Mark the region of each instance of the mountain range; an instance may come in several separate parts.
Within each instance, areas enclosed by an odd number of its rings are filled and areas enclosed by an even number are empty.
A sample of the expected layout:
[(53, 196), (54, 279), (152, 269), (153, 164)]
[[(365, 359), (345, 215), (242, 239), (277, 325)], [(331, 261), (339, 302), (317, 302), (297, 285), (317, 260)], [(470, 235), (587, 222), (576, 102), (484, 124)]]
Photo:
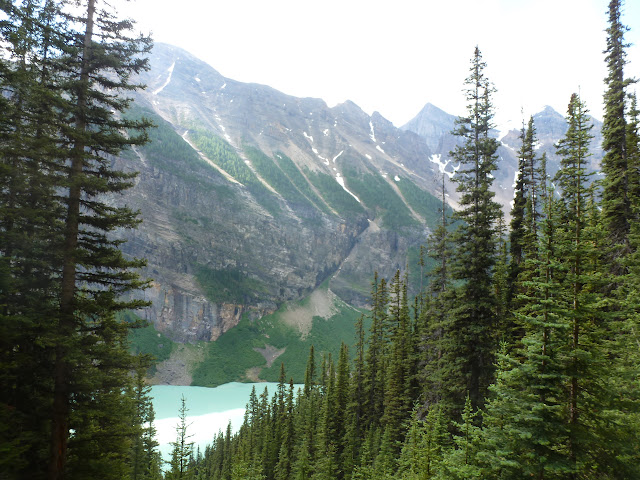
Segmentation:
[[(152, 287), (142, 295), (154, 305), (140, 312), (163, 336), (180, 343), (212, 342), (246, 318), (252, 321), (277, 311), (287, 311), (287, 305), (305, 298), (315, 298), (309, 305), (310, 318), (329, 318), (338, 302), (356, 308), (367, 307), (373, 273), (390, 279), (398, 268), (414, 279), (419, 275), (418, 250), (438, 220), (443, 175), (446, 183), (446, 199), (455, 209), (457, 194), (451, 179), (457, 167), (449, 159), (458, 139), (450, 133), (457, 118), (428, 103), (415, 118), (399, 129), (377, 112), (369, 115), (350, 101), (329, 108), (322, 99), (292, 97), (264, 85), (243, 83), (224, 77), (214, 69), (181, 49), (157, 43), (150, 58), (150, 69), (138, 78), (148, 88), (137, 93), (130, 115), (149, 117), (157, 126), (149, 132), (151, 142), (114, 160), (122, 170), (140, 172), (134, 187), (119, 200), (140, 211), (143, 222), (137, 230), (124, 232), (126, 254), (148, 259), (143, 274), (153, 279)], [(499, 168), (495, 175), (495, 194), (508, 213), (517, 166), (519, 131), (495, 132), (501, 142)], [(538, 139), (538, 153), (547, 152), (551, 171), (558, 168), (553, 146), (567, 130), (562, 116), (549, 107), (534, 116)], [(599, 122), (595, 122), (593, 169), (599, 160)], [(302, 335), (308, 327), (293, 320)]]

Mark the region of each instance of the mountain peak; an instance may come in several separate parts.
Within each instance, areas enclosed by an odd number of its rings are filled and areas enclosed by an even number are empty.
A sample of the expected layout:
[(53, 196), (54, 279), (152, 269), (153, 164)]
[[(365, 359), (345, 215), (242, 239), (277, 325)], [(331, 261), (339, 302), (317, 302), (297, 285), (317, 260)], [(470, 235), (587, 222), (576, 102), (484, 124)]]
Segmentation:
[(548, 105), (545, 105), (543, 109), (539, 112), (535, 114), (534, 115), (534, 120), (535, 118), (546, 117), (556, 117), (564, 119), (565, 118), (552, 107)]
[(427, 144), (433, 151), (437, 150), (440, 141), (443, 135), (447, 134), (454, 129), (456, 117), (450, 114), (428, 102), (416, 116), (401, 128), (403, 130), (408, 130), (418, 134), (426, 140)]

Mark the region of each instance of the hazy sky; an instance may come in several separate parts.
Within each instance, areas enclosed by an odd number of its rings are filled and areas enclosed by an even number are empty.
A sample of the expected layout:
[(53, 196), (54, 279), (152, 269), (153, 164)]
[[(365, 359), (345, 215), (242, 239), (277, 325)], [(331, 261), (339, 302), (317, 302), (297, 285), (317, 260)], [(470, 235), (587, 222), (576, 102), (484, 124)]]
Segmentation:
[[(474, 47), (478, 45), (488, 66), (486, 73), (497, 89), (494, 99), (497, 123), (521, 124), (521, 110), (526, 118), (548, 104), (564, 115), (571, 93), (579, 90), (593, 115), (601, 119), (603, 82), (606, 72), (602, 51), (606, 48), (607, 0), (267, 0), (131, 0), (112, 0), (122, 14), (134, 18), (143, 32), (152, 32), (155, 41), (169, 43), (183, 48), (208, 63), (226, 77), (241, 81), (266, 84), (293, 96), (322, 98), (331, 106), (350, 99), (371, 115), (376, 110), (399, 127), (415, 116), (428, 101), (452, 114), (464, 114), (463, 82), (467, 75)], [(624, 39), (634, 44), (628, 51), (627, 76), (640, 76), (640, 0), (627, 0), (623, 14), (623, 23), (631, 28)]]

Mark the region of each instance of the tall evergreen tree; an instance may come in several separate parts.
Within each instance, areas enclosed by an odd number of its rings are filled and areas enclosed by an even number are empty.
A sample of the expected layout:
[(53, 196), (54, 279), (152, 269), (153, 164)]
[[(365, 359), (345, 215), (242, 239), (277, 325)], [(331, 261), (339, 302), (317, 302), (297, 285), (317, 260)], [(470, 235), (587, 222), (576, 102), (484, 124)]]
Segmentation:
[[(119, 20), (106, 8), (97, 8), (93, 0), (80, 4), (70, 1), (32, 0), (25, 2), (3, 2), (0, 28), (7, 55), (0, 61), (2, 98), (10, 118), (0, 123), (3, 177), (0, 181), (0, 258), (9, 278), (0, 294), (4, 312), (2, 354), (3, 365), (19, 365), (35, 373), (30, 384), (38, 395), (31, 395), (20, 385), (18, 371), (10, 367), (3, 378), (3, 405), (28, 408), (29, 397), (39, 405), (31, 411), (34, 423), (19, 414), (12, 421), (28, 447), (30, 462), (15, 457), (15, 471), (32, 478), (44, 478), (43, 455), (49, 450), (48, 478), (57, 479), (80, 471), (92, 462), (114, 460), (110, 468), (115, 476), (124, 463), (122, 452), (132, 432), (104, 419), (125, 411), (131, 403), (126, 394), (127, 372), (135, 364), (126, 347), (127, 327), (116, 320), (115, 313), (120, 309), (143, 306), (143, 302), (123, 301), (121, 295), (144, 285), (130, 269), (143, 265), (141, 261), (125, 259), (118, 248), (121, 242), (110, 237), (115, 229), (134, 227), (138, 222), (133, 212), (115, 206), (106, 197), (130, 187), (134, 176), (113, 170), (109, 157), (129, 145), (142, 143), (146, 137), (135, 133), (149, 124), (145, 121), (128, 121), (120, 117), (130, 103), (123, 95), (140, 87), (131, 83), (129, 77), (147, 67), (143, 55), (150, 47), (149, 39), (128, 37), (132, 22)], [(95, 428), (123, 441), (94, 444), (101, 453), (80, 461), (82, 449), (89, 445), (78, 440)], [(74, 431), (75, 453), (69, 450), (70, 431)], [(18, 440), (10, 432), (1, 444)]]
[(640, 112), (637, 101), (637, 96), (635, 92), (629, 96), (629, 120), (627, 126), (627, 133), (626, 137), (627, 143), (627, 151), (629, 171), (629, 183), (630, 187), (629, 192), (631, 207), (632, 220), (637, 221), (640, 217)]
[(410, 326), (410, 316), (407, 301), (407, 292), (406, 283), (397, 271), (390, 288), (391, 305), (389, 311), (388, 319), (391, 323), (386, 357), (388, 357), (385, 366), (384, 411), (381, 421), (386, 433), (389, 437), (391, 451), (395, 454), (399, 453), (399, 447), (404, 435), (404, 423), (411, 409), (412, 400), (410, 397), (412, 380), (411, 375), (413, 359), (413, 347)]
[(465, 81), (468, 116), (458, 118), (455, 133), (464, 142), (452, 152), (453, 162), (460, 162), (461, 167), (455, 178), (460, 195), (460, 210), (454, 215), (460, 222), (454, 236), (455, 252), (453, 264), (453, 279), (459, 283), (456, 294), (458, 303), (443, 334), (446, 338), (447, 347), (444, 353), (449, 369), (446, 377), (446, 396), (451, 399), (454, 408), (460, 413), (467, 391), (474, 406), (482, 406), (487, 388), (493, 378), (493, 361), (496, 344), (494, 328), (495, 296), (492, 282), (498, 239), (498, 222), (502, 215), (500, 206), (494, 199), (494, 194), (490, 189), (493, 179), (492, 173), (496, 168), (498, 141), (490, 135), (492, 126), (493, 108), (491, 97), (494, 89), (484, 73), (486, 66), (477, 46), (471, 62), (470, 75)]
[[(633, 436), (628, 427), (619, 423), (622, 410), (619, 400), (625, 395), (620, 391), (615, 357), (607, 359), (606, 350), (609, 327), (603, 320), (601, 282), (604, 265), (599, 261), (598, 245), (602, 243), (603, 233), (599, 223), (599, 210), (595, 208), (586, 170), (591, 129), (584, 104), (573, 94), (567, 114), (568, 131), (557, 147), (562, 159), (556, 182), (561, 190), (561, 200), (548, 194), (539, 245), (539, 255), (533, 277), (525, 283), (526, 288), (520, 298), (522, 305), (518, 312), (526, 331), (520, 351), (502, 355), (496, 384), (492, 388), (493, 396), (484, 415), (485, 425), (482, 437), (484, 460), (490, 467), (489, 478), (634, 478), (635, 463), (627, 460), (633, 456), (625, 446)], [(625, 439), (618, 443), (616, 435)]]
[(451, 286), (451, 262), (452, 258), (450, 224), (446, 211), (446, 190), (443, 176), (441, 193), (440, 219), (438, 225), (429, 237), (428, 244), (428, 255), (434, 261), (432, 270), (428, 273), (430, 280), (428, 293), (417, 323), (418, 327), (419, 341), (417, 348), (419, 354), (417, 362), (420, 371), (418, 375), (423, 386), (422, 393), (427, 408), (439, 401), (442, 396), (442, 376), (444, 366), (442, 363), (443, 331), (451, 309), (453, 300), (453, 290)]
[[(604, 119), (602, 128), (604, 157), (601, 166), (604, 173), (602, 199), (603, 219), (609, 232), (610, 239), (613, 245), (628, 247), (628, 238), (631, 215), (631, 205), (629, 193), (629, 163), (626, 138), (627, 131), (626, 120), (626, 94), (625, 89), (629, 82), (624, 76), (624, 66), (627, 62), (625, 49), (629, 46), (624, 42), (624, 34), (627, 29), (621, 22), (622, 0), (611, 0), (608, 9), (607, 47), (605, 51), (608, 74), (605, 80), (607, 87), (604, 97)], [(614, 256), (619, 255), (613, 251)]]
[(365, 359), (365, 375), (364, 384), (367, 420), (367, 425), (378, 425), (383, 412), (385, 367), (384, 351), (385, 347), (384, 338), (384, 326), (386, 322), (388, 302), (387, 284), (384, 278), (379, 279), (376, 271), (372, 287), (372, 304), (370, 333), (368, 337), (367, 348)]

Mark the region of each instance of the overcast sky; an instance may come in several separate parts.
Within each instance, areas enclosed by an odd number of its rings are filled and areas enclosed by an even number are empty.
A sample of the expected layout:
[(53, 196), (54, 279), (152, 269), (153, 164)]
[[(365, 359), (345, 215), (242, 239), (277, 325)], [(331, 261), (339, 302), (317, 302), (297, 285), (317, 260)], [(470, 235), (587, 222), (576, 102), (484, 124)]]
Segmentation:
[[(252, 0), (112, 0), (122, 14), (134, 18), (143, 32), (151, 32), (155, 41), (179, 46), (208, 63), (226, 77), (240, 81), (266, 84), (293, 96), (322, 98), (331, 106), (350, 99), (371, 115), (376, 110), (399, 127), (413, 118), (428, 101), (454, 115), (464, 114), (463, 82), (467, 75), (474, 47), (478, 45), (488, 66), (486, 73), (497, 89), (494, 99), (497, 123), (519, 125), (522, 119), (549, 105), (564, 115), (571, 93), (579, 90), (592, 114), (601, 119), (603, 85), (606, 69), (602, 52), (606, 48), (607, 0)], [(631, 28), (624, 39), (634, 44), (628, 51), (627, 76), (640, 77), (640, 0), (627, 0), (623, 14), (623, 23)]]

